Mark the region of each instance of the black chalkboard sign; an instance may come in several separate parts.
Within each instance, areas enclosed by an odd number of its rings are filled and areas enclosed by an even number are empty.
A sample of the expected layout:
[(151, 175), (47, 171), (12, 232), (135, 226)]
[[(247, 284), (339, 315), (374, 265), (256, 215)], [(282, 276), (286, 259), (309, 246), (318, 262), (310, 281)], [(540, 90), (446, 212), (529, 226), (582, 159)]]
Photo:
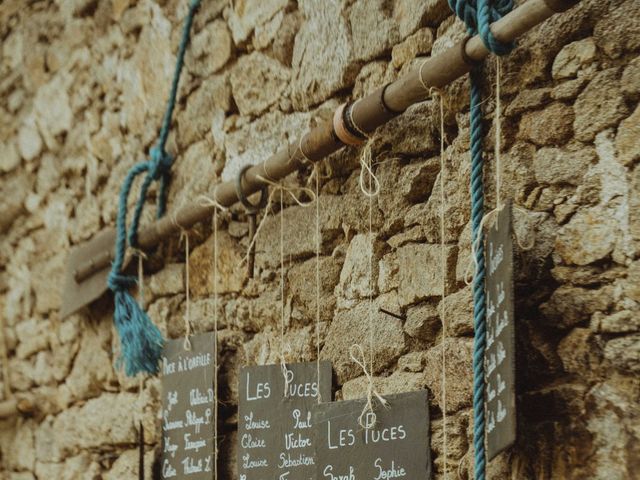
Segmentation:
[(485, 361), (485, 411), (487, 456), (489, 460), (514, 443), (516, 438), (515, 356), (515, 332), (513, 274), (512, 207), (510, 201), (498, 214), (496, 221), (487, 233), (485, 243), (487, 262), (487, 272), (485, 286), (487, 304), (486, 317), (487, 323)]
[(329, 362), (321, 362), (319, 367), (320, 378), (318, 378), (318, 363), (301, 363), (287, 364), (287, 383), (281, 365), (273, 365), (244, 367), (241, 371), (239, 379), (238, 452), (238, 466), (239, 480), (315, 480), (315, 456), (312, 431), (311, 406), (318, 404), (318, 393), (323, 401), (331, 401), (331, 366)]
[(166, 341), (163, 353), (162, 362), (163, 405), (162, 412), (162, 479), (212, 480), (214, 467), (214, 425), (215, 393), (213, 387), (214, 363), (214, 345), (215, 337), (213, 333), (190, 337), (191, 350), (184, 350), (184, 339)]
[[(384, 407), (374, 399), (376, 420), (373, 428), (365, 429), (360, 425), (359, 419), (366, 401), (365, 399), (321, 404), (314, 407), (313, 416), (317, 463), (317, 480), (365, 480), (402, 478), (408, 480), (425, 480), (430, 478), (431, 474), (428, 395), (427, 390), (384, 396), (389, 408)], [(366, 418), (364, 425), (371, 424), (370, 419)]]

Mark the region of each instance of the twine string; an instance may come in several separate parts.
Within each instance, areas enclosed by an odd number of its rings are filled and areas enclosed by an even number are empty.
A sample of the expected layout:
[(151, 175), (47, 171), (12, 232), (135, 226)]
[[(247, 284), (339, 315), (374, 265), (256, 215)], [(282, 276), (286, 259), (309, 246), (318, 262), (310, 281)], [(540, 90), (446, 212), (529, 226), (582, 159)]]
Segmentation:
[(502, 64), (500, 57), (496, 56), (496, 107), (494, 119), (495, 140), (494, 145), (494, 153), (496, 164), (496, 208), (498, 211), (502, 209), (501, 194), (501, 177), (502, 173), (501, 158), (501, 87), (501, 72)]
[[(374, 368), (374, 352), (373, 305), (373, 250), (374, 246), (373, 231), (373, 199), (380, 193), (380, 184), (372, 169), (371, 140), (369, 140), (363, 149), (360, 158), (361, 169), (359, 179), (359, 184), (362, 192), (368, 199), (368, 233), (371, 244), (369, 249), (368, 262), (368, 318), (367, 327), (369, 350), (368, 369), (365, 353), (361, 345), (357, 344), (352, 345), (350, 352), (351, 359), (361, 368), (368, 382), (367, 398), (357, 422), (366, 430), (375, 426), (377, 419), (374, 409), (373, 398), (377, 398), (384, 407), (388, 408), (389, 404), (375, 389), (373, 378)], [(368, 178), (368, 186), (365, 188), (365, 174)]]
[(358, 418), (358, 422), (361, 427), (365, 429), (369, 429), (374, 427), (377, 421), (373, 403), (374, 396), (384, 408), (389, 408), (389, 402), (379, 394), (375, 387), (372, 372), (367, 367), (365, 352), (360, 344), (353, 344), (350, 348), (350, 356), (353, 362), (363, 369), (362, 370), (367, 380), (368, 384), (366, 401), (362, 411)]
[(313, 171), (315, 175), (315, 230), (316, 252), (316, 330), (316, 362), (317, 372), (318, 394), (317, 398), (319, 403), (322, 403), (320, 384), (320, 375), (321, 371), (320, 362), (320, 300), (321, 296), (320, 287), (320, 252), (321, 248), (320, 229), (319, 181), (319, 172), (318, 174), (319, 165), (315, 163)]
[(433, 96), (437, 96), (439, 100), (440, 153), (440, 252), (441, 274), (441, 310), (440, 314), (442, 330), (441, 387), (441, 404), (443, 419), (443, 471), (445, 480), (447, 479), (448, 469), (448, 442), (447, 419), (447, 390), (446, 357), (447, 324), (446, 313), (446, 281), (447, 267), (446, 262), (445, 223), (446, 201), (445, 189), (446, 181), (445, 142), (444, 117), (444, 93), (437, 89), (433, 88), (430, 91)]
[[(280, 190), (281, 190), (288, 194), (298, 206), (305, 208), (311, 206), (315, 200), (315, 194), (313, 190), (307, 187), (295, 186), (286, 186), (281, 183), (270, 180), (259, 175), (255, 178), (275, 188), (270, 193), (265, 208), (265, 212), (257, 227), (253, 238), (248, 245), (246, 254), (241, 261), (240, 266), (248, 260), (250, 252), (257, 240), (258, 235), (264, 226), (273, 204), (274, 195)], [(312, 199), (308, 201), (302, 201), (299, 196), (303, 193), (305, 193)], [(295, 192), (299, 192), (298, 196)]]
[(219, 406), (218, 389), (218, 371), (219, 367), (218, 360), (218, 340), (219, 318), (218, 312), (219, 304), (218, 279), (218, 211), (228, 211), (227, 207), (222, 206), (217, 200), (215, 189), (211, 198), (201, 195), (200, 200), (201, 204), (213, 206), (213, 234), (214, 238), (213, 253), (214, 260), (213, 265), (214, 303), (214, 379), (213, 377), (214, 389), (214, 479), (218, 480), (218, 457), (219, 453), (218, 436), (218, 410)]
[(144, 261), (147, 260), (147, 256), (142, 249), (134, 248), (132, 247), (131, 249), (134, 254), (137, 258), (137, 269), (138, 279), (137, 283), (138, 289), (138, 302), (144, 309), (145, 302), (145, 298), (144, 271)]
[[(502, 61), (500, 57), (496, 57), (495, 109), (494, 124), (495, 139), (494, 146), (495, 168), (496, 168), (495, 177), (496, 206), (483, 216), (480, 223), (480, 231), (483, 231), (487, 224), (495, 222), (494, 218), (505, 206), (502, 202), (502, 171), (501, 150), (502, 130), (501, 126), (502, 118), (501, 93)], [(476, 253), (481, 246), (482, 236), (478, 235), (471, 243), (471, 250), (472, 254), (465, 269), (464, 278), (465, 285), (471, 285), (473, 281), (473, 275), (477, 268), (477, 257)], [(522, 251), (529, 251), (535, 244), (535, 237), (531, 238), (528, 243), (523, 243), (518, 235), (515, 235), (516, 242)], [(527, 211), (515, 205), (512, 207), (527, 215)]]
[(281, 368), (284, 380), (284, 398), (288, 397), (289, 393), (289, 385), (292, 378), (292, 373), (288, 368), (286, 362), (286, 356), (285, 352), (290, 353), (290, 346), (285, 347), (285, 332), (286, 328), (285, 313), (285, 289), (284, 266), (284, 192), (280, 188), (280, 276), (281, 315), (280, 344), (280, 350)]
[(190, 275), (189, 264), (190, 250), (189, 235), (187, 231), (183, 229), (180, 236), (180, 243), (184, 238), (185, 246), (185, 291), (186, 295), (184, 320), (185, 328), (185, 337), (183, 346), (185, 350), (190, 351), (192, 347), (190, 339), (191, 333), (190, 301)]

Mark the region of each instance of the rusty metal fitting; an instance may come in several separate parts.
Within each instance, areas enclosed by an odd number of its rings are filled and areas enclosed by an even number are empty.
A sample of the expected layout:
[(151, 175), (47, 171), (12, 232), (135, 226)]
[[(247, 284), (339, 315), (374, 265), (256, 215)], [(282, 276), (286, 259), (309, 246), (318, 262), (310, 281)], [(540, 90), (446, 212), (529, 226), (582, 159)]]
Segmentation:
[(360, 137), (357, 132), (352, 132), (347, 126), (345, 122), (345, 109), (347, 105), (346, 103), (340, 105), (336, 110), (333, 117), (333, 129), (336, 135), (341, 142), (347, 145), (358, 146), (363, 145), (367, 137)]

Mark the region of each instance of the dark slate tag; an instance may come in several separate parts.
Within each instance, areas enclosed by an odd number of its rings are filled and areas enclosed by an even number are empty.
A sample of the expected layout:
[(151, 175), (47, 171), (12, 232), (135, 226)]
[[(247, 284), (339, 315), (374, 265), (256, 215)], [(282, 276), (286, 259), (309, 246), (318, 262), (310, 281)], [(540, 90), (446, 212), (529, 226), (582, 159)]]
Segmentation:
[(184, 347), (184, 339), (167, 341), (163, 352), (162, 367), (163, 402), (162, 417), (162, 479), (213, 480), (214, 427), (213, 423), (215, 403), (213, 386), (214, 364), (214, 333), (207, 333), (191, 337), (191, 349), (187, 351)]
[(318, 379), (318, 363), (303, 363), (287, 364), (288, 388), (285, 397), (285, 380), (281, 365), (273, 365), (244, 367), (241, 371), (239, 381), (238, 448), (238, 471), (240, 480), (308, 480), (315, 479), (316, 462), (312, 435), (311, 406), (318, 404), (318, 393), (323, 401), (331, 401), (331, 366), (329, 362), (320, 362), (320, 379)]
[(425, 390), (386, 396), (390, 408), (384, 408), (378, 401), (374, 399), (376, 420), (375, 426), (365, 430), (358, 421), (366, 401), (365, 399), (319, 404), (313, 408), (313, 417), (317, 464), (317, 479), (328, 480), (392, 479), (401, 478), (408, 480), (425, 480), (430, 478), (431, 473), (428, 392)]
[(487, 272), (485, 286), (487, 302), (486, 318), (487, 322), (485, 360), (485, 411), (487, 456), (489, 460), (514, 443), (516, 438), (515, 358), (515, 329), (513, 273), (512, 214), (511, 201), (498, 214), (497, 220), (486, 235), (486, 244)]

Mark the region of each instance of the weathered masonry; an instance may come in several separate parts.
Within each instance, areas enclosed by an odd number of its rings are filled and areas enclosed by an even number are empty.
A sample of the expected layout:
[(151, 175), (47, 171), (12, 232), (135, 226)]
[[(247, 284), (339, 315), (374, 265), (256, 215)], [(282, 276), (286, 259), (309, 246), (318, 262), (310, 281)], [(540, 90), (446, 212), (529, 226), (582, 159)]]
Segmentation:
[[(440, 159), (440, 104), (437, 96), (416, 105), (377, 130), (369, 145), (380, 192), (372, 201), (371, 231), (368, 199), (359, 187), (361, 147), (345, 147), (320, 164), (319, 222), (320, 256), (316, 262), (316, 208), (300, 206), (285, 194), (282, 212), (278, 194), (257, 237), (253, 279), (242, 262), (249, 246), (248, 217), (240, 204), (217, 214), (217, 273), (214, 285), (213, 230), (210, 217), (189, 228), (190, 256), (178, 232), (160, 243), (144, 262), (144, 307), (165, 338), (183, 339), (187, 306), (185, 274), (188, 261), (189, 311), (193, 333), (213, 332), (214, 315), (218, 322), (220, 478), (237, 479), (239, 377), (242, 367), (280, 363), (282, 323), (291, 362), (316, 362), (318, 335), (321, 359), (332, 362), (335, 400), (353, 400), (367, 395), (368, 380), (349, 354), (354, 341), (368, 347), (369, 298), (374, 303), (374, 385), (383, 396), (426, 388), (429, 400), (432, 475), (434, 479), (473, 478), (472, 347), (472, 287), (465, 282), (471, 267), (469, 81), (466, 75), (443, 89), (445, 153)], [(128, 169), (146, 155), (158, 137), (188, 1), (83, 0), (22, 2), (6, 0), (0, 6), (0, 403), (10, 411), (32, 412), (0, 418), (0, 480), (138, 478), (139, 424), (144, 428), (146, 479), (160, 451), (162, 395), (160, 377), (127, 378), (116, 363), (120, 350), (112, 319), (114, 302), (107, 296), (63, 319), (61, 291), (69, 251), (115, 223), (119, 189)], [(517, 334), (518, 428), (516, 444), (488, 464), (488, 479), (631, 479), (640, 464), (640, 140), (640, 3), (635, 0), (583, 0), (520, 37), (513, 52), (501, 58), (501, 198), (513, 200)], [(240, 165), (262, 162), (311, 129), (326, 122), (339, 105), (366, 96), (451, 47), (466, 36), (464, 24), (454, 16), (445, 0), (204, 0), (194, 22), (167, 147), (175, 157), (167, 207), (169, 214), (198, 201), (217, 183), (234, 179)], [(490, 57), (483, 68), (486, 210), (496, 204), (495, 112), (496, 108), (496, 60)], [(286, 185), (316, 187), (312, 166), (301, 160), (302, 169), (287, 176)], [(155, 221), (153, 207), (144, 210), (141, 229)], [(446, 293), (446, 333), (442, 328), (442, 285)], [(444, 352), (447, 383), (444, 397), (441, 379)], [(281, 218), (284, 224), (284, 261), (281, 267)], [(322, 284), (316, 296), (316, 266)], [(444, 236), (439, 226), (444, 208)]]

